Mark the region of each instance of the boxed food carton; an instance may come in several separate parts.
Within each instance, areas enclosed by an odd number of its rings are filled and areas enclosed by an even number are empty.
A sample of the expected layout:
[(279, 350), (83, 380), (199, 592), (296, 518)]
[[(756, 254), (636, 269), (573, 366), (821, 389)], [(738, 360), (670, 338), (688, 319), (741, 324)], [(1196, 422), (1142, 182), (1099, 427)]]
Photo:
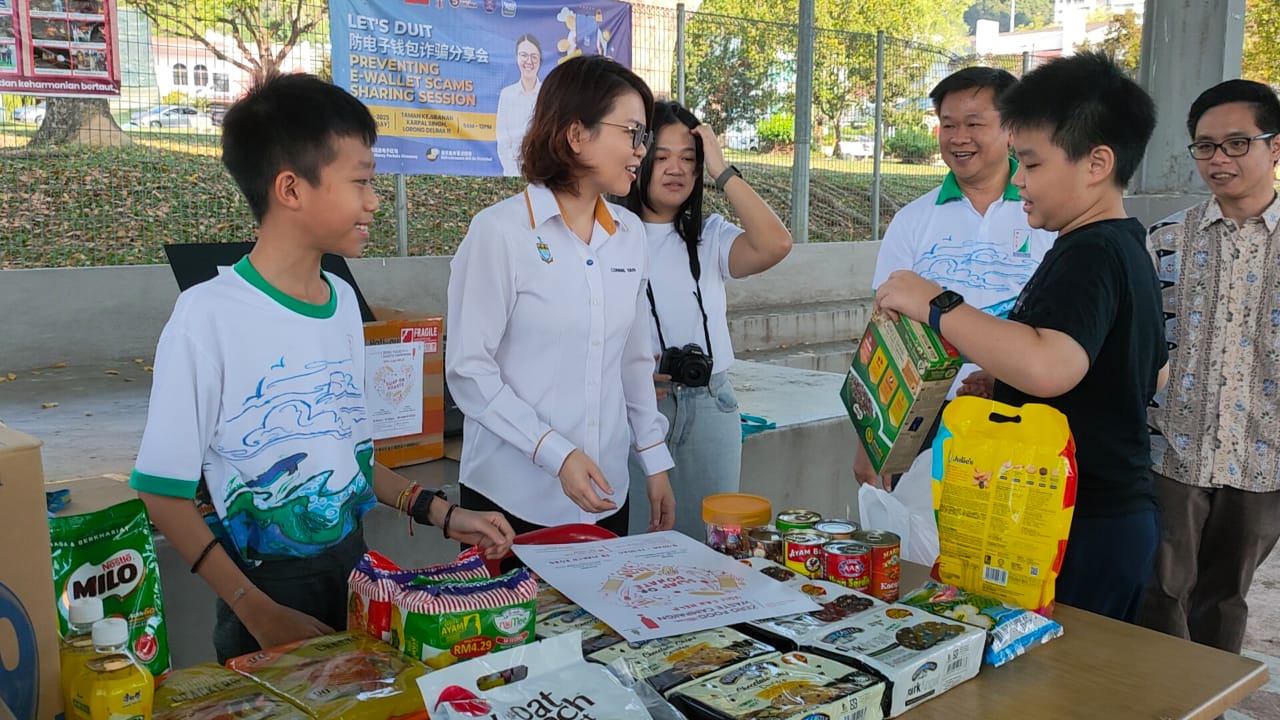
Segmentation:
[(366, 355), (365, 380), (367, 410), (375, 444), (377, 461), (389, 467), (399, 467), (441, 458), (444, 454), (444, 386), (443, 317), (415, 314), (404, 311), (380, 307), (373, 310), (378, 320), (364, 324)]
[(894, 717), (977, 675), (981, 665), (987, 637), (984, 631), (961, 622), (935, 616), (921, 609), (897, 603), (863, 612), (821, 634), (811, 636), (803, 643), (807, 649), (869, 670), (888, 680), (889, 694), (885, 706), (887, 717)]
[(922, 442), (936, 419), (963, 361), (957, 350), (926, 325), (900, 315), (896, 321), (877, 311), (869, 321), (839, 394), (851, 417), (860, 441), (877, 473), (896, 473), (906, 471), (920, 451)]
[(60, 685), (58, 635), (52, 566), (50, 562), (50, 538), (39, 440), (11, 429), (0, 422), (0, 524), (12, 544), (0, 557), (0, 626), (6, 626), (8, 638), (0, 646), (0, 717), (52, 720), (63, 712)]
[(653, 688), (664, 695), (693, 680), (761, 656), (773, 654), (774, 648), (729, 628), (715, 628), (709, 630), (631, 643), (619, 642), (589, 655), (587, 659), (604, 665), (621, 666), (630, 677), (648, 682)]

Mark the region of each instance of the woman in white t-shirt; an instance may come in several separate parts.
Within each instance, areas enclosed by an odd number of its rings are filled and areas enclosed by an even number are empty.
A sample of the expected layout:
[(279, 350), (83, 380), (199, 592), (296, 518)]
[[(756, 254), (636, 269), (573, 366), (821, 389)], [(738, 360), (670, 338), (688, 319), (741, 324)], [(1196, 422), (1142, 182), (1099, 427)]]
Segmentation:
[[(734, 357), (727, 322), (726, 279), (747, 277), (773, 267), (789, 253), (793, 238), (778, 217), (725, 158), (714, 132), (677, 103), (656, 102), (653, 126), (657, 138), (641, 165), (640, 175), (624, 203), (645, 222), (650, 278), (649, 309), (653, 352), (660, 362), (655, 377), (660, 410), (670, 423), (666, 441), (676, 464), (669, 474), (676, 499), (676, 529), (698, 539), (704, 536), (700, 502), (708, 494), (738, 491), (741, 465), (741, 431), (737, 401), (727, 373)], [(717, 213), (703, 219), (703, 167), (719, 191), (725, 192), (743, 227), (736, 226)], [(643, 492), (631, 493), (632, 527), (639, 527), (649, 511)], [(632, 477), (643, 474), (633, 461)]]
[(498, 156), (505, 176), (520, 176), (519, 154), (522, 141), (534, 112), (535, 105), (542, 83), (538, 76), (542, 59), (540, 43), (533, 35), (525, 33), (516, 40), (516, 60), (520, 75), (519, 80), (501, 89), (495, 118)]

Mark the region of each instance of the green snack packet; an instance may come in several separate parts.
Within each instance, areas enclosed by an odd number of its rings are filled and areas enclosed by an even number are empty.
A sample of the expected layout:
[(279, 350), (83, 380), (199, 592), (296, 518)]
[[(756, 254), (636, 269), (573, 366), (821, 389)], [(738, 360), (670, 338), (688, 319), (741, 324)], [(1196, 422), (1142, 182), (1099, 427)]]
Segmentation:
[(403, 587), (395, 599), (392, 614), (392, 634), (394, 643), (407, 655), (423, 662), (433, 670), (443, 669), (459, 661), (533, 642), (534, 636), (537, 584), (527, 569), (520, 568), (498, 578), (439, 582), (416, 583)]
[(59, 633), (67, 634), (70, 601), (80, 598), (97, 596), (102, 599), (105, 616), (123, 617), (130, 623), (131, 651), (157, 678), (170, 668), (170, 660), (157, 559), (146, 509), (141, 500), (134, 499), (96, 512), (49, 519), (55, 592), (57, 598)]

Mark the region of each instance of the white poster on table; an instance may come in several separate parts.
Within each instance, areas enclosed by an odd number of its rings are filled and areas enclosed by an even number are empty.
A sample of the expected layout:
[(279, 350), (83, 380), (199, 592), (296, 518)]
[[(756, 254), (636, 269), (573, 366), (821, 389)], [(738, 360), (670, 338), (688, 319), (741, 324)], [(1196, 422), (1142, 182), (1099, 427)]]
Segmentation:
[(752, 620), (819, 610), (819, 606), (799, 591), (788, 587), (680, 533), (669, 531), (586, 543), (558, 545), (517, 545), (512, 548), (525, 564), (547, 582), (631, 642), (694, 632)]
[(422, 432), (424, 415), (421, 385), (424, 365), (424, 350), (421, 342), (366, 345), (365, 350), (365, 366), (366, 408), (374, 440), (417, 434)]

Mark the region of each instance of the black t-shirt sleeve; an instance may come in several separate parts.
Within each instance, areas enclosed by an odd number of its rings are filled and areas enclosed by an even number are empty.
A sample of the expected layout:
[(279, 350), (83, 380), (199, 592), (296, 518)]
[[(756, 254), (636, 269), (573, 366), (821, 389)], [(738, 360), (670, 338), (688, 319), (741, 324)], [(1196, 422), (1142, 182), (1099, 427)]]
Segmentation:
[(1089, 242), (1079, 239), (1060, 249), (1058, 256), (1044, 268), (1041, 277), (1032, 279), (1034, 284), (1021, 309), (1012, 319), (1034, 327), (1059, 331), (1071, 336), (1086, 352), (1092, 367), (1113, 325), (1121, 288), (1122, 269), (1120, 259), (1109, 242)]

